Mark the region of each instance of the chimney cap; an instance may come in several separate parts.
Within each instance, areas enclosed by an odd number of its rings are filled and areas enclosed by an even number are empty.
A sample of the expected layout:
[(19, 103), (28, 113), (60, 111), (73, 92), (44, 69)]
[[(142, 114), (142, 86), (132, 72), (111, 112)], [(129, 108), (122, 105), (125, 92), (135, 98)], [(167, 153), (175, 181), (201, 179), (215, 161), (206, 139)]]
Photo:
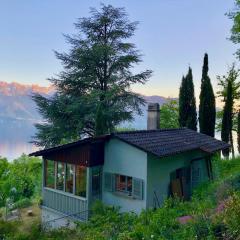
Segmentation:
[(160, 107), (159, 103), (149, 103), (148, 106), (148, 111), (160, 111)]

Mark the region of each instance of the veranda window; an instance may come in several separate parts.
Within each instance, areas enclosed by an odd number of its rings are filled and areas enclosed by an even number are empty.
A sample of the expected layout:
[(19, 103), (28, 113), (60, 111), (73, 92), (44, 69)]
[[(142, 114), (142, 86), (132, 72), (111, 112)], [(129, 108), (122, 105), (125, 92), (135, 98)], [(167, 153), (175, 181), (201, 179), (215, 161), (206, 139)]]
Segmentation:
[(75, 194), (82, 197), (86, 197), (86, 167), (82, 166), (76, 165), (76, 175), (75, 186), (76, 184), (75, 189), (76, 187), (75, 191)]
[(66, 192), (73, 193), (73, 187), (74, 171), (74, 165), (70, 164), (66, 164), (66, 185), (65, 190)]
[(65, 174), (64, 163), (62, 162), (57, 162), (57, 178), (56, 187), (58, 190), (62, 190), (63, 192), (64, 188), (64, 182)]
[[(49, 160), (45, 160), (45, 187), (51, 188), (77, 195), (85, 198), (86, 196), (87, 173), (87, 168), (84, 166), (75, 165), (66, 163)], [(93, 185), (94, 183), (94, 190), (99, 191), (100, 187), (98, 184), (100, 184), (100, 175), (97, 174), (94, 178)]]
[(45, 186), (49, 188), (55, 188), (55, 162), (50, 160), (46, 160), (45, 163)]

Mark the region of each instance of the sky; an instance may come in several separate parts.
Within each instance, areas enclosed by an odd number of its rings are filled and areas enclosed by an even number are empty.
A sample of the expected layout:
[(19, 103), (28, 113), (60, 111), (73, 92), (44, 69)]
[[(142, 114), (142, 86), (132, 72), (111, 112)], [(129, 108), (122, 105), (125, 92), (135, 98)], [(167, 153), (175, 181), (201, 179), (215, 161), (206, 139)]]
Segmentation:
[(62, 34), (71, 34), (76, 33), (73, 24), (80, 17), (89, 17), (89, 7), (99, 8), (101, 2), (105, 4), (111, 4), (117, 7), (125, 7), (131, 21), (140, 21), (135, 35), (131, 40), (143, 54), (142, 63), (134, 68), (136, 72), (147, 69), (153, 70), (153, 75), (145, 86), (137, 85), (133, 87), (134, 91), (147, 95), (158, 95), (168, 97), (177, 97), (182, 76), (187, 73), (188, 67), (192, 67), (197, 101), (199, 94), (203, 57), (206, 51), (209, 56), (209, 73), (215, 92), (217, 88), (217, 82), (216, 75), (224, 75), (233, 61), (237, 61), (234, 53), (238, 47), (228, 40), (232, 23), (225, 14), (234, 8), (234, 0), (150, 0), (146, 1), (134, 0), (111, 0), (107, 1), (79, 0), (43, 0), (39, 1), (29, 0), (0, 0), (0, 81), (15, 82), (26, 84), (38, 84), (44, 86), (50, 85), (47, 79), (62, 70), (61, 63), (54, 57), (53, 49), (61, 52), (68, 51), (68, 46)]

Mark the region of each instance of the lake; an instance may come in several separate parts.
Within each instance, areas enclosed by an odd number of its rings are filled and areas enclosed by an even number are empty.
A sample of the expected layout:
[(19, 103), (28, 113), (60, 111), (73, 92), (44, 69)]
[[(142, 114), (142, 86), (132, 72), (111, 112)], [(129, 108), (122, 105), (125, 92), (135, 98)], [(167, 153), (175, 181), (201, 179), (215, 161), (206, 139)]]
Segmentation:
[(35, 128), (33, 122), (25, 120), (8, 118), (1, 118), (0, 121), (0, 156), (8, 158), (8, 160), (12, 160), (18, 157), (24, 153), (28, 154), (38, 149), (37, 148), (31, 143), (32, 137), (35, 133)]
[[(39, 149), (30, 142), (32, 140), (32, 136), (35, 134), (36, 130), (33, 123), (29, 121), (18, 119), (4, 118), (0, 118), (0, 156), (6, 158), (11, 161), (17, 158), (23, 154), (23, 153), (28, 154)], [(130, 123), (123, 124), (122, 127), (128, 127), (138, 129), (146, 129), (146, 118), (145, 114), (142, 116), (136, 117), (134, 122)], [(237, 137), (234, 133), (235, 151), (237, 154)], [(216, 138), (220, 140), (220, 133), (216, 133)]]

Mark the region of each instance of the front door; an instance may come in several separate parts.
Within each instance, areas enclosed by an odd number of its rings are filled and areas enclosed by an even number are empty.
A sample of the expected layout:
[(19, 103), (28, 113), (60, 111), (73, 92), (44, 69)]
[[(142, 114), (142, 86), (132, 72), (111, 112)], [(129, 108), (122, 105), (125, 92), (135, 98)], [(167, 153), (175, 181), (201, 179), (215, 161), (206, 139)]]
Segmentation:
[(191, 188), (193, 189), (199, 185), (202, 181), (202, 161), (200, 160), (196, 160), (191, 163)]
[(171, 180), (171, 194), (184, 199), (188, 199), (190, 195), (190, 168), (188, 167), (185, 167), (177, 169), (176, 170), (172, 172), (170, 176)]

